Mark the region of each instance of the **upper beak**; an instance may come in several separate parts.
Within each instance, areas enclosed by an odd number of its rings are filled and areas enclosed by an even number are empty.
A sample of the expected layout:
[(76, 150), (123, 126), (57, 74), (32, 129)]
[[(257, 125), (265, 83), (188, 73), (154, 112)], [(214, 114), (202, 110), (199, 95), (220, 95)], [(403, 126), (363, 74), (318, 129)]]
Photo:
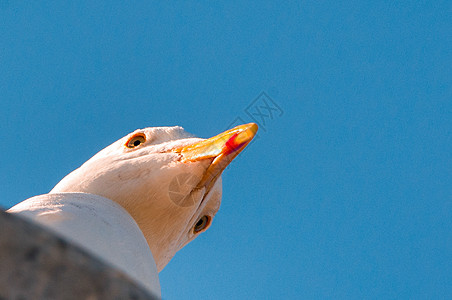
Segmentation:
[(172, 150), (179, 153), (182, 155), (182, 162), (198, 161), (205, 159), (212, 158), (214, 159), (201, 180), (198, 184), (197, 188), (205, 187), (208, 191), (215, 180), (229, 164), (249, 143), (254, 137), (259, 127), (254, 123), (245, 124), (237, 126), (218, 135), (191, 145)]

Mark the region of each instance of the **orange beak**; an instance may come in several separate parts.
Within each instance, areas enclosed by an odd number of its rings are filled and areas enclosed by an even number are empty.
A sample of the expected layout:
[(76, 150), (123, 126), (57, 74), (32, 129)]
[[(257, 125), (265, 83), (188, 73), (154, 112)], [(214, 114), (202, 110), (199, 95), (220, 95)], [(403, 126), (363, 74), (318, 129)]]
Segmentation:
[(191, 145), (172, 150), (179, 153), (182, 155), (182, 162), (189, 162), (212, 158), (214, 159), (199, 183), (198, 188), (204, 187), (208, 190), (222, 172), (229, 164), (249, 143), (254, 137), (259, 127), (254, 123), (245, 124), (237, 126), (218, 135)]

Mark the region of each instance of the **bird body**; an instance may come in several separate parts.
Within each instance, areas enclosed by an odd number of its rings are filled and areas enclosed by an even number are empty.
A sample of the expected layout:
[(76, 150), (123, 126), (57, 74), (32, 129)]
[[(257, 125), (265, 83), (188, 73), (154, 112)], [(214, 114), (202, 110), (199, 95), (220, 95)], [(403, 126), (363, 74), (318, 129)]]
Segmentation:
[(136, 223), (127, 211), (118, 204), (111, 200), (97, 195), (85, 193), (53, 193), (32, 197), (13, 207), (8, 212), (21, 216), (41, 225), (82, 248), (98, 258), (122, 271), (139, 284), (157, 296), (161, 295), (157, 268), (144, 236)]
[[(257, 124), (251, 123), (238, 126), (209, 139), (196, 138), (179, 127), (155, 127), (136, 130), (102, 150), (64, 178), (47, 194), (31, 198), (11, 208), (9, 212), (18, 213), (39, 223), (74, 241), (89, 251), (114, 265), (139, 282), (151, 282), (144, 285), (150, 289), (156, 289), (160, 292), (157, 275), (178, 251), (210, 226), (220, 206), (222, 193), (221, 172), (249, 143), (256, 134)], [(147, 267), (153, 275), (142, 269)], [(143, 237), (148, 247), (143, 246)]]

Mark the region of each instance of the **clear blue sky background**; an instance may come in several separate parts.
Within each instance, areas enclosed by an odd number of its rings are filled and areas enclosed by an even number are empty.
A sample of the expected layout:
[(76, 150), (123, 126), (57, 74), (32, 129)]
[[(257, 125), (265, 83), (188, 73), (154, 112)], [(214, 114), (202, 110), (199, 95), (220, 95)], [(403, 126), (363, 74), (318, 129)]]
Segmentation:
[(237, 118), (251, 122), (246, 109), (261, 92), (265, 91), (284, 112), (265, 119), (257, 140), (227, 169), (223, 176), (224, 190), (222, 207), (210, 230), (179, 252), (160, 275), (164, 299), (326, 298), (373, 299), (452, 298), (452, 217), (451, 160), (452, 75), (451, 1), (337, 1), (259, 2), (229, 1), (225, 3), (179, 1), (163, 4), (158, 1), (85, 1), (57, 3), (0, 0), (0, 92), (1, 206), (8, 207), (34, 195), (46, 193), (64, 176), (103, 148), (136, 128), (179, 124), (200, 137), (210, 137), (222, 131)]

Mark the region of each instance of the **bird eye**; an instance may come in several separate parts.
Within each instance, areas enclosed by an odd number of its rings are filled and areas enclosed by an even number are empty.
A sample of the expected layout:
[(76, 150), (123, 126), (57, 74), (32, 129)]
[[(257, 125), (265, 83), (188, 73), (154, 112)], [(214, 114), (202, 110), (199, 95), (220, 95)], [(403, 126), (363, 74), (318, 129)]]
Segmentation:
[(138, 146), (146, 141), (146, 137), (144, 134), (140, 133), (138, 133), (131, 137), (126, 144), (126, 147), (130, 148), (134, 148)]
[(200, 232), (206, 228), (210, 225), (210, 221), (211, 221), (210, 217), (205, 215), (198, 220), (193, 229), (193, 232), (196, 234)]

